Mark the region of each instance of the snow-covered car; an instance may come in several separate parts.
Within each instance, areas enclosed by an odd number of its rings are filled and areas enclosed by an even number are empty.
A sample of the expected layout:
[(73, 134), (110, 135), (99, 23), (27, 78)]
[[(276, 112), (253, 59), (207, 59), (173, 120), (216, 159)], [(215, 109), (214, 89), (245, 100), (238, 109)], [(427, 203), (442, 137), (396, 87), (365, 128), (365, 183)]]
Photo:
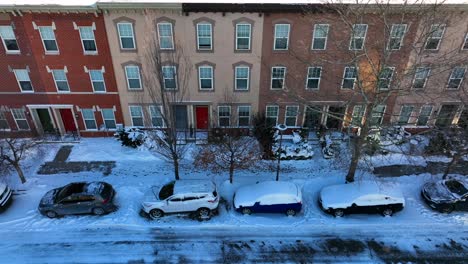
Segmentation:
[(293, 216), (300, 212), (302, 207), (302, 193), (300, 188), (295, 184), (290, 182), (274, 181), (265, 181), (239, 188), (235, 193), (233, 199), (233, 205), (236, 211), (244, 214), (259, 213), (284, 213), (289, 216)]
[(219, 202), (219, 198), (216, 186), (212, 181), (206, 180), (180, 180), (170, 182), (162, 186), (152, 186), (144, 196), (142, 204), (143, 211), (149, 215), (153, 219), (161, 218), (164, 214), (177, 213), (186, 213), (197, 212), (197, 216), (201, 219), (207, 219), (211, 217), (213, 210), (217, 209)]
[(70, 214), (88, 214), (101, 215), (115, 211), (117, 207), (113, 202), (115, 191), (110, 184), (103, 182), (75, 182), (62, 187), (51, 190), (44, 195), (40, 202), (38, 209), (40, 213), (50, 218), (55, 218), (59, 216)]
[(371, 181), (361, 181), (352, 183), (335, 185), (325, 187), (321, 190), (318, 201), (321, 208), (327, 213), (332, 214), (336, 217), (341, 217), (346, 214), (357, 213), (379, 213), (385, 216), (391, 216), (394, 212), (401, 211), (405, 205), (405, 200), (401, 192), (397, 186), (391, 186)]
[(434, 209), (444, 213), (449, 213), (455, 210), (463, 210), (468, 211), (468, 179), (464, 179), (460, 177), (461, 178), (455, 178), (436, 181), (429, 182), (424, 185), (421, 192), (422, 196), (428, 205)]
[(0, 183), (0, 210), (2, 210), (4, 209), (11, 203), (12, 199), (12, 191), (6, 184), (2, 183)]

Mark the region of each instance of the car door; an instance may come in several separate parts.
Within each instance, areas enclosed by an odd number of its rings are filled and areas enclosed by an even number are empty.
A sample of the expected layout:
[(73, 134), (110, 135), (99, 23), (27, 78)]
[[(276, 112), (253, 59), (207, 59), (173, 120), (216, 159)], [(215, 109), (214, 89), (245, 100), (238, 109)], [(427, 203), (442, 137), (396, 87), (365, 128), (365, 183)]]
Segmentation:
[(76, 207), (77, 213), (82, 214), (86, 213), (90, 213), (95, 206), (95, 197), (92, 195), (82, 194), (84, 195), (78, 195), (78, 201)]
[(70, 214), (76, 214), (80, 212), (79, 205), (79, 200), (77, 196), (73, 194), (73, 195), (68, 196), (61, 200), (56, 206), (56, 212), (63, 215)]
[(172, 196), (166, 200), (167, 202), (166, 207), (164, 211), (169, 213), (178, 212), (184, 212), (185, 210), (183, 198), (183, 196), (179, 195), (174, 195)]
[(204, 207), (200, 204), (200, 200), (198, 195), (186, 195), (185, 194), (183, 204), (184, 202), (185, 211), (190, 212), (198, 210), (200, 207)]
[(376, 200), (374, 195), (364, 195), (355, 200), (355, 201), (351, 209), (353, 213), (363, 213), (365, 214), (374, 213), (380, 210), (381, 205), (378, 203), (376, 203)]

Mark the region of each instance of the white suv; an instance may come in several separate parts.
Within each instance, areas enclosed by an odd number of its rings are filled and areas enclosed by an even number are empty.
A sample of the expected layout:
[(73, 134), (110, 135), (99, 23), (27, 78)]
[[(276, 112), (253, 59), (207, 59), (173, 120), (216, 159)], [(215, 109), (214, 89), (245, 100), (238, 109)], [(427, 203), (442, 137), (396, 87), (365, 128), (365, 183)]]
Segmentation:
[(161, 217), (165, 214), (187, 212), (197, 212), (198, 217), (202, 219), (209, 219), (211, 215), (211, 211), (217, 208), (219, 203), (219, 198), (215, 184), (211, 181), (195, 180), (181, 180), (177, 181), (173, 181), (162, 186), (152, 186), (149, 191), (145, 194), (142, 204), (143, 209), (153, 220)]
[(12, 191), (6, 184), (0, 183), (0, 209), (2, 209), (6, 208), (9, 204), (12, 198)]

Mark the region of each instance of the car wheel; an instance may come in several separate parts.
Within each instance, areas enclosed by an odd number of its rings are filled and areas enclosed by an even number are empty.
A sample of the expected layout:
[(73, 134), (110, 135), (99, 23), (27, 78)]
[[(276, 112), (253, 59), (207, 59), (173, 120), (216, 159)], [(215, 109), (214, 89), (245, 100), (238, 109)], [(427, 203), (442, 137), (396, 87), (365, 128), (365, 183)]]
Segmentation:
[(243, 208), (242, 211), (243, 214), (245, 215), (249, 215), (253, 212), (248, 208)]
[(385, 217), (390, 216), (392, 216), (393, 212), (394, 211), (390, 208), (386, 208), (382, 211), (382, 215)]
[(296, 211), (293, 209), (289, 209), (286, 211), (286, 215), (289, 216), (295, 216), (296, 215)]
[(46, 214), (47, 217), (52, 218), (57, 218), (58, 216), (58, 214), (54, 211), (47, 211)]
[(158, 209), (153, 209), (149, 212), (149, 216), (153, 219), (157, 219), (163, 217), (164, 214), (162, 210)]
[(98, 207), (94, 208), (93, 207), (92, 213), (95, 215), (103, 215), (105, 212), (106, 211), (102, 208)]
[(198, 210), (198, 215), (200, 219), (205, 219), (209, 218), (211, 214), (211, 210), (207, 208), (201, 208), (199, 209)]
[(344, 210), (342, 209), (335, 209), (334, 212), (334, 216), (337, 217), (343, 217), (344, 215)]
[(441, 213), (445, 213), (447, 214), (451, 213), (454, 209), (452, 205), (446, 205), (442, 207), (441, 206), (440, 211)]

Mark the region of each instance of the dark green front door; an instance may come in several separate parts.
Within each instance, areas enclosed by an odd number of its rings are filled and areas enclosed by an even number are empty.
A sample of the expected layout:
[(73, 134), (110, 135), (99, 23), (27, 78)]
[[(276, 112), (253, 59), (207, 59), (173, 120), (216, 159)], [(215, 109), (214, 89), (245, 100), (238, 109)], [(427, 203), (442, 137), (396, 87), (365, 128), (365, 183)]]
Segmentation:
[(40, 122), (45, 133), (50, 132), (54, 132), (54, 129), (49, 111), (48, 109), (36, 109), (37, 113), (39, 117)]

